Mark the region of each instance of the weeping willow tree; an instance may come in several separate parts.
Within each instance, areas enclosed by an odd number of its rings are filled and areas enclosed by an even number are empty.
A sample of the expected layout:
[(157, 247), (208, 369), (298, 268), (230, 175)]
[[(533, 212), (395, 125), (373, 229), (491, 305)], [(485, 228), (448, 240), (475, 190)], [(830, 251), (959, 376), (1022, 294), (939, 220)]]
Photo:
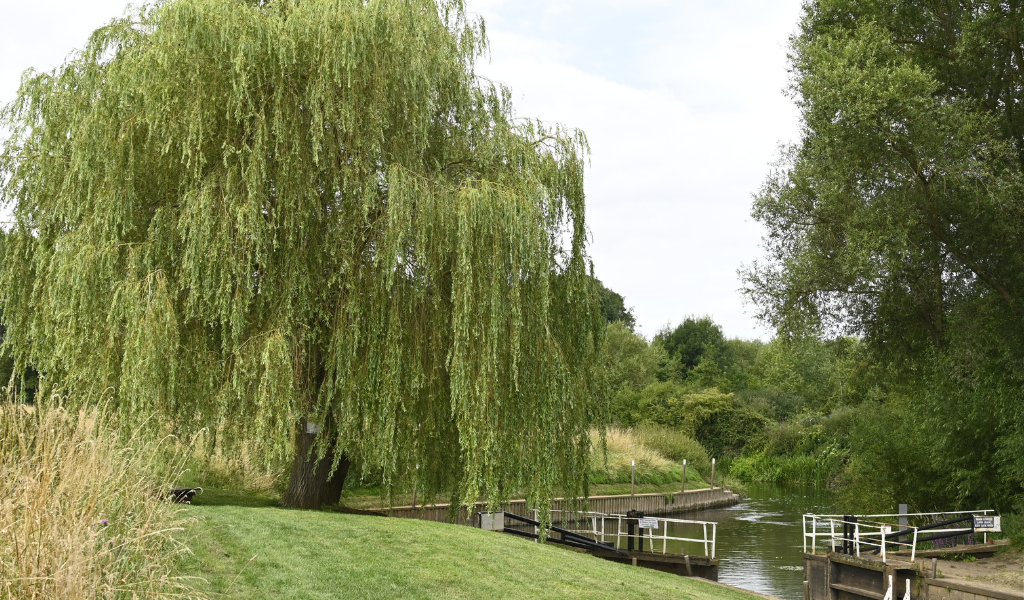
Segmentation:
[(0, 279), (6, 353), (42, 372), (46, 398), (59, 391), (70, 402), (106, 401), (127, 425), (158, 415), (166, 428), (209, 427), (221, 448), (257, 444), (263, 453), (295, 460), (286, 504), (312, 507), (337, 499), (350, 457), (380, 473), (387, 489), (413, 484), (428, 495), (467, 503), (483, 495), (496, 502), (525, 489), (540, 508), (555, 494), (585, 495), (590, 426), (601, 413), (592, 367), (603, 327), (586, 252), (583, 176), (586, 143), (582, 133), (514, 118), (507, 90), (474, 75), (474, 64), (486, 49), (483, 22), (467, 17), (460, 0), (172, 0), (134, 11), (94, 33), (84, 50), (52, 73), (26, 73), (17, 99), (4, 110), (2, 124), (10, 130), (0, 165), (3, 198), (16, 217)]

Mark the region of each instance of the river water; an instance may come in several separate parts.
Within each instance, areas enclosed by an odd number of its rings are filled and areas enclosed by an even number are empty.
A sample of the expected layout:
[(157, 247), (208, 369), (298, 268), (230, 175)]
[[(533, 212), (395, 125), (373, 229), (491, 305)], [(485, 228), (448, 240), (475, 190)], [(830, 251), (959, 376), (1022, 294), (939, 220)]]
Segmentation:
[[(719, 560), (719, 582), (788, 600), (803, 600), (803, 588), (802, 515), (806, 513), (830, 513), (828, 491), (812, 488), (750, 485), (746, 495), (739, 504), (726, 508), (692, 511), (672, 516), (676, 518), (717, 522), (717, 556)], [(690, 554), (703, 555), (702, 547), (687, 548)]]

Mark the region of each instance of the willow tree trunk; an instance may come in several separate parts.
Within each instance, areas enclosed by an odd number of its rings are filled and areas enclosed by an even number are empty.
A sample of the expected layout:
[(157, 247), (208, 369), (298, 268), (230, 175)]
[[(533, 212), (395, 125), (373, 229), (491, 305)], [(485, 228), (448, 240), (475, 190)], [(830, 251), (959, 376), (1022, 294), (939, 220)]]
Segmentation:
[(293, 508), (317, 509), (324, 505), (331, 505), (339, 502), (350, 463), (348, 457), (343, 454), (340, 458), (337, 469), (331, 474), (331, 470), (335, 458), (333, 444), (322, 459), (318, 461), (316, 452), (313, 448), (316, 437), (319, 433), (319, 427), (301, 419), (296, 434), (296, 450), (288, 488), (281, 501), (282, 506)]

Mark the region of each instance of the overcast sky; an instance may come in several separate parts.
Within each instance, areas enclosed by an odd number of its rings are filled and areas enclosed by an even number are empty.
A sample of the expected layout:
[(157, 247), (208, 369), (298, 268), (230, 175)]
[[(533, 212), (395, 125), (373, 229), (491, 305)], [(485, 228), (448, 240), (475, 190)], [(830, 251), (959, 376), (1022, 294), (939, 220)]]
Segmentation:
[[(650, 336), (667, 323), (677, 324), (687, 315), (711, 315), (729, 337), (768, 338), (741, 299), (737, 269), (758, 257), (762, 230), (749, 216), (751, 199), (777, 155), (779, 144), (797, 140), (798, 113), (783, 91), (787, 84), (786, 42), (799, 20), (799, 0), (467, 0), (469, 10), (484, 16), (491, 42), (491, 62), (479, 66), (482, 74), (511, 86), (518, 114), (584, 129), (593, 149), (586, 184), (592, 255), (598, 277), (633, 305), (643, 334)], [(73, 49), (82, 47), (91, 31), (124, 12), (125, 0), (1, 0), (4, 16), (0, 23), (0, 104), (14, 99), (23, 69), (49, 70), (60, 64)]]

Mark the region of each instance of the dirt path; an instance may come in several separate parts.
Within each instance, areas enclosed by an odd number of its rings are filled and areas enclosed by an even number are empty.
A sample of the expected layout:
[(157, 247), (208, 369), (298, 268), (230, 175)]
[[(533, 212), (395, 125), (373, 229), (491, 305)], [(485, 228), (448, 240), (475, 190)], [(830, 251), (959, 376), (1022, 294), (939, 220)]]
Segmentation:
[[(959, 580), (965, 583), (975, 584), (1005, 592), (1019, 594), (1024, 593), (1024, 554), (1019, 550), (1008, 550), (999, 554), (989, 557), (970, 562), (959, 560), (955, 561), (939, 560), (938, 565), (939, 577), (943, 579)], [(926, 561), (929, 569), (931, 561)]]

